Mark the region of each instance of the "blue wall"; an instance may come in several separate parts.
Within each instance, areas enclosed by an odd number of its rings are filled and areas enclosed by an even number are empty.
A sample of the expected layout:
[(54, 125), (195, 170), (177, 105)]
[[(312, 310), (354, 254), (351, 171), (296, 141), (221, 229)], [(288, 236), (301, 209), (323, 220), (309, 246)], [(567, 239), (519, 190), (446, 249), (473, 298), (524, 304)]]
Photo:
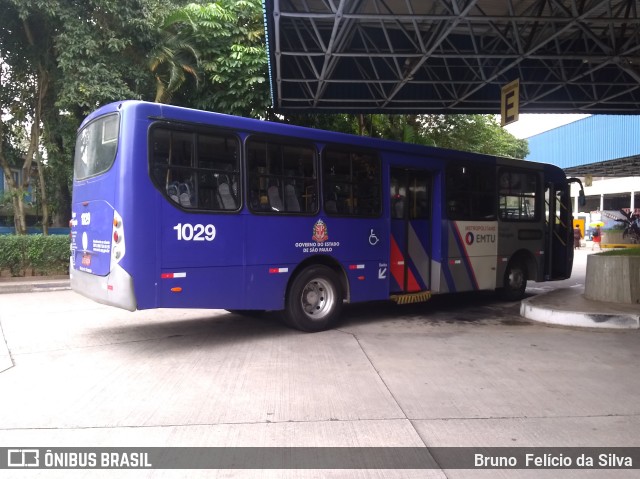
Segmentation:
[(566, 168), (640, 155), (640, 116), (618, 115), (594, 115), (528, 138), (530, 153), (525, 159), (553, 164), (562, 168)]

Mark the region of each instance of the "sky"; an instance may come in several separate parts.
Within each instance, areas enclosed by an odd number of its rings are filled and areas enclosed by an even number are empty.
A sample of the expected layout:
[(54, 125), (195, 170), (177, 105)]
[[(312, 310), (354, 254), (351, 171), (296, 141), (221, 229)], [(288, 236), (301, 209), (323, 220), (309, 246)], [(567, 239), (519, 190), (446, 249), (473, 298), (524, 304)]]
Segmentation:
[(519, 114), (519, 121), (506, 126), (505, 129), (518, 138), (527, 138), (532, 136), (552, 129), (590, 116), (585, 114)]

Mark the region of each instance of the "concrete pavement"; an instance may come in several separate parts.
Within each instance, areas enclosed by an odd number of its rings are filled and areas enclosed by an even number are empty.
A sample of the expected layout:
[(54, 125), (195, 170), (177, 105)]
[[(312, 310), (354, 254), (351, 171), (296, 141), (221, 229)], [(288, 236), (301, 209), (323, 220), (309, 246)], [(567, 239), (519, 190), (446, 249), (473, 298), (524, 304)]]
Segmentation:
[[(285, 328), (270, 317), (259, 319), (243, 317), (218, 310), (156, 310), (131, 313), (96, 304), (70, 291), (66, 278), (0, 281), (0, 315), (0, 447), (382, 447), (640, 447), (640, 381), (636, 370), (640, 355), (640, 332), (612, 330), (628, 311), (618, 305), (589, 302), (580, 297), (588, 251), (577, 251), (574, 277), (555, 289), (556, 283), (532, 283), (528, 291), (533, 296), (523, 302), (497, 306), (490, 297), (459, 295), (454, 302), (436, 298), (429, 303), (399, 307), (389, 303), (350, 306), (337, 330), (307, 335)], [(570, 478), (636, 478), (637, 470), (376, 470), (307, 470), (121, 471), (13, 471), (5, 477), (79, 477), (364, 478)], [(593, 324), (606, 324), (608, 330), (558, 329), (523, 320), (517, 315), (524, 308), (541, 314), (540, 321), (590, 316)]]
[[(640, 447), (640, 380), (636, 371), (640, 355), (640, 332), (549, 328), (518, 317), (519, 303), (496, 307), (492, 297), (468, 295), (449, 302), (442, 301), (401, 307), (388, 303), (348, 307), (337, 330), (308, 335), (285, 328), (270, 317), (248, 318), (218, 310), (156, 310), (131, 313), (97, 304), (68, 291), (7, 295), (0, 297), (0, 322), (14, 365), (0, 374), (0, 447), (100, 447), (207, 447), (515, 447)], [(565, 478), (636, 477), (636, 470), (431, 470), (288, 470), (266, 471), (234, 470), (204, 471), (31, 471), (6, 477), (225, 477), (446, 478), (532, 477)]]

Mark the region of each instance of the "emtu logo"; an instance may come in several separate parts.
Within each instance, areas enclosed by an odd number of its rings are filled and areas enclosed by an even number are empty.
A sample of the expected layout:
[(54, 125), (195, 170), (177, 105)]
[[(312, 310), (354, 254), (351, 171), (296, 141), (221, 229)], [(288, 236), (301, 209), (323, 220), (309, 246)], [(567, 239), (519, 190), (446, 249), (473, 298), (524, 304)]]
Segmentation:
[(8, 449), (7, 466), (10, 467), (20, 467), (24, 468), (33, 467), (39, 467), (39, 449)]
[(474, 239), (475, 239), (474, 235), (472, 232), (468, 232), (465, 237), (465, 241), (467, 245), (471, 245), (474, 243)]

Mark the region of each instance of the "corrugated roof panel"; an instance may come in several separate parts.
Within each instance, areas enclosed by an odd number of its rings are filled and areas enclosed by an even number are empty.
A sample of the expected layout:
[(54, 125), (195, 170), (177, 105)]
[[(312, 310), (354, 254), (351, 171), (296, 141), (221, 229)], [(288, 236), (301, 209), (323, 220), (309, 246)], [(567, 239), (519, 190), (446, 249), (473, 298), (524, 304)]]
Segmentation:
[(528, 139), (530, 152), (526, 159), (554, 164), (562, 168), (569, 168), (594, 163), (640, 155), (640, 116), (616, 115), (594, 115), (567, 125), (536, 135)]

